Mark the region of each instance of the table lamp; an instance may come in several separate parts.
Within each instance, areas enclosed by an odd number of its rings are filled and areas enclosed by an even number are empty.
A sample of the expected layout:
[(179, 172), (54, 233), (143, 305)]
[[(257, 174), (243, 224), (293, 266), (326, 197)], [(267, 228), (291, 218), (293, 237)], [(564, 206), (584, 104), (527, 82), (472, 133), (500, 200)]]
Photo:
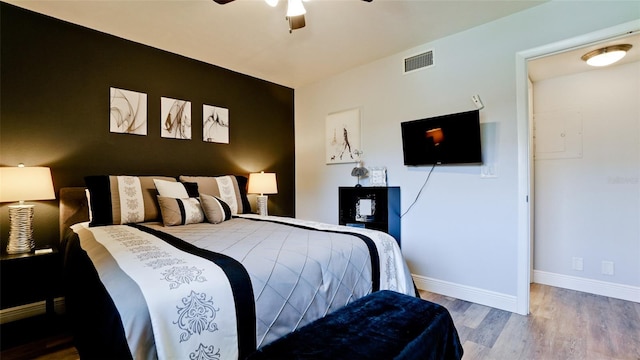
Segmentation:
[(249, 174), (248, 187), (247, 193), (257, 194), (261, 194), (257, 196), (258, 215), (264, 216), (268, 215), (267, 202), (267, 196), (264, 194), (277, 194), (278, 190), (277, 191), (276, 173), (267, 173), (263, 172)]
[(362, 178), (366, 178), (368, 176), (369, 172), (365, 167), (362, 167), (362, 160), (361, 156), (363, 153), (362, 151), (355, 149), (354, 154), (358, 156), (356, 157), (358, 158), (356, 167), (353, 168), (351, 172), (351, 176), (355, 176), (358, 178), (358, 182), (356, 186), (357, 187), (361, 187), (360, 183), (360, 179)]
[(50, 200), (55, 199), (55, 195), (52, 181), (51, 170), (47, 167), (25, 167), (22, 163), (17, 167), (0, 167), (0, 202), (11, 202), (18, 201), (17, 204), (9, 205), (10, 234), (7, 249), (7, 254), (15, 254), (31, 252), (35, 247), (35, 241), (33, 237), (33, 227), (34, 205), (25, 204), (24, 201), (37, 200)]

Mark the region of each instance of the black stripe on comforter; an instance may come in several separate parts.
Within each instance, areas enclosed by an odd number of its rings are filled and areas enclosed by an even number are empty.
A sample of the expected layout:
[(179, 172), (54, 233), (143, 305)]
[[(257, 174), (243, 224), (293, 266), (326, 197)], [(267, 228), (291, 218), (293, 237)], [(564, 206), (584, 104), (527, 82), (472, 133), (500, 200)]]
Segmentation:
[(249, 275), (242, 264), (229, 256), (199, 248), (172, 235), (137, 224), (130, 224), (130, 226), (155, 236), (163, 240), (169, 244), (181, 250), (197, 256), (210, 260), (223, 269), (228, 279), (233, 292), (234, 299), (236, 310), (236, 314), (238, 338), (239, 359), (243, 359), (256, 350), (256, 316), (253, 290)]

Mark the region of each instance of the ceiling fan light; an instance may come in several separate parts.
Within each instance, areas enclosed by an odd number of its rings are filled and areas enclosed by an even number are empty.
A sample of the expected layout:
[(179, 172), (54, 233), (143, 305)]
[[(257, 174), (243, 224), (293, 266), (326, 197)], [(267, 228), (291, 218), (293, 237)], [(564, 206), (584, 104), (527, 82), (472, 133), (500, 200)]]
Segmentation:
[(307, 12), (306, 11), (303, 5), (302, 0), (288, 0), (287, 17), (293, 17), (303, 15)]
[(278, 0), (265, 0), (265, 1), (268, 5), (272, 7), (276, 7), (278, 3)]
[(615, 45), (602, 48), (589, 52), (581, 57), (588, 65), (600, 67), (609, 65), (614, 63), (618, 61), (624, 57), (629, 49), (633, 46), (629, 44), (623, 44), (621, 45)]

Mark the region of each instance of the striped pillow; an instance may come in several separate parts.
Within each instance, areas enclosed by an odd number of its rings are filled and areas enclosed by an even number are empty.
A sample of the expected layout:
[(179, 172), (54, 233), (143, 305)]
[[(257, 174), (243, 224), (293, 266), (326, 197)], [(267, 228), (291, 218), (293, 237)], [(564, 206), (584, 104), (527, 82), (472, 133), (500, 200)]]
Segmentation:
[(197, 183), (199, 193), (202, 193), (217, 197), (229, 205), (232, 215), (243, 213), (250, 213), (251, 209), (246, 192), (247, 178), (242, 176), (227, 175), (225, 176), (185, 176), (183, 175), (178, 178), (182, 182), (188, 182)]
[(175, 182), (175, 178), (160, 176), (112, 176), (103, 175), (99, 176), (85, 176), (85, 183), (89, 191), (90, 207), (92, 218), (89, 226), (94, 226), (135, 223), (161, 220), (160, 209), (156, 198), (158, 193), (155, 187), (154, 179), (158, 179)]
[(203, 211), (205, 215), (208, 222), (215, 224), (217, 224), (232, 218), (231, 210), (228, 204), (222, 200), (210, 195), (204, 194), (200, 194), (200, 199)]
[(197, 198), (178, 198), (158, 196), (158, 200), (162, 216), (163, 224), (167, 226), (183, 225), (196, 223), (200, 223), (204, 221), (204, 214)]

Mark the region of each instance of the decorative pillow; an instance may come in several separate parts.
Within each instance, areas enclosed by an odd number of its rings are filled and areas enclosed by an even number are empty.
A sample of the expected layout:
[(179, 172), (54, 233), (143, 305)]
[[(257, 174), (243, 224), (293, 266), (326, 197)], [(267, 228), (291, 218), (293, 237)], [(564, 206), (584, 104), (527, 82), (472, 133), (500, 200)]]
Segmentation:
[(154, 183), (159, 195), (163, 197), (178, 198), (188, 198), (190, 197), (185, 187), (182, 183), (173, 181), (174, 182), (158, 179), (154, 179)]
[(162, 216), (163, 224), (167, 226), (183, 225), (196, 223), (200, 223), (204, 221), (204, 215), (200, 203), (197, 198), (178, 198), (158, 196), (158, 200)]
[(175, 178), (160, 176), (89, 176), (85, 177), (85, 182), (89, 191), (90, 209), (92, 216), (90, 226), (95, 226), (132, 223), (161, 220), (159, 206), (157, 200), (157, 191), (153, 180), (158, 179), (175, 182)]
[(191, 197), (199, 197), (199, 195), (198, 184), (194, 182), (182, 182), (190, 198)]
[(242, 176), (236, 176), (232, 175), (212, 177), (208, 176), (183, 176), (178, 177), (181, 182), (196, 182), (200, 193), (208, 194), (217, 197), (227, 203), (231, 210), (232, 215), (240, 213), (250, 213), (251, 209), (246, 192), (247, 178)]
[(231, 219), (232, 216), (230, 206), (223, 201), (213, 196), (205, 194), (200, 194), (200, 202), (206, 218), (208, 222), (215, 224)]

